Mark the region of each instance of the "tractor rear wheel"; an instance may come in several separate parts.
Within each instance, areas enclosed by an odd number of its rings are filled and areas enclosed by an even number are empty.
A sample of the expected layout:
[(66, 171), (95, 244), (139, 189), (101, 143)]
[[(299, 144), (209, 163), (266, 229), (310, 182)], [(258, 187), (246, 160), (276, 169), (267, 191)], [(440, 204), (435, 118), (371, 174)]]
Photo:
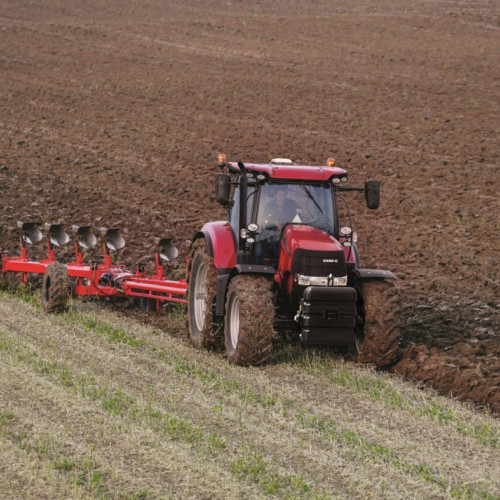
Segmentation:
[(359, 312), (364, 322), (362, 334), (356, 337), (357, 362), (374, 364), (380, 369), (394, 364), (399, 360), (400, 354), (399, 344), (401, 339), (400, 326), (400, 299), (398, 289), (392, 281), (381, 281), (364, 282), (358, 290), (360, 298)]
[(209, 253), (207, 243), (202, 238), (194, 243), (190, 256), (190, 271), (188, 277), (187, 297), (188, 305), (188, 336), (191, 343), (198, 348), (222, 348), (222, 334), (218, 335), (214, 334), (213, 320), (213, 306), (216, 294), (216, 289), (217, 271)]
[(271, 289), (272, 282), (267, 277), (251, 275), (239, 275), (231, 280), (227, 294), (226, 305), (225, 328), (226, 354), (230, 363), (241, 365), (258, 365), (264, 363), (269, 357), (272, 349), (274, 314), (273, 295)]
[(61, 312), (67, 310), (70, 293), (70, 284), (67, 269), (64, 264), (56, 263), (48, 265), (43, 279), (42, 288), (42, 302), (43, 308), (46, 313)]

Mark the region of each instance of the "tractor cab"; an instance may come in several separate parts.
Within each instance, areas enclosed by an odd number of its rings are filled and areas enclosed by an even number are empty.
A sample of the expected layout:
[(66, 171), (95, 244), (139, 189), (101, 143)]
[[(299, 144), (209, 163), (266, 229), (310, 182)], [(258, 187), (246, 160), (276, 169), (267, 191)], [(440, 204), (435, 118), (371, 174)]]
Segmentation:
[(334, 236), (338, 227), (334, 205), (331, 184), (308, 184), (301, 182), (299, 183), (265, 183), (260, 186), (258, 202), (252, 215), (258, 228), (255, 235), (254, 250), (254, 255), (265, 262), (269, 257), (270, 261), (279, 257), (280, 243), (284, 233), (284, 229), (289, 225), (303, 225), (315, 228)]
[(279, 258), (280, 249), (285, 227), (290, 226), (306, 226), (325, 233), (333, 238), (339, 239), (339, 225), (335, 199), (335, 188), (341, 183), (347, 181), (347, 173), (342, 169), (333, 166), (333, 159), (328, 167), (297, 166), (287, 159), (279, 158), (273, 160), (268, 164), (237, 164), (227, 163), (228, 173), (220, 173), (217, 185), (217, 199), (228, 208), (230, 225), (239, 244), (240, 257), (248, 263), (276, 265)]
[[(246, 242), (246, 249), (255, 263), (275, 265), (279, 257), (280, 245), (286, 226), (294, 225), (305, 225), (327, 233), (332, 236), (338, 236), (338, 220), (335, 208), (332, 186), (328, 183), (314, 183), (266, 180), (249, 183), (247, 190), (247, 222), (244, 234)], [(239, 193), (240, 187), (236, 186), (232, 201), (229, 206), (229, 221), (236, 234), (239, 234), (240, 197)]]

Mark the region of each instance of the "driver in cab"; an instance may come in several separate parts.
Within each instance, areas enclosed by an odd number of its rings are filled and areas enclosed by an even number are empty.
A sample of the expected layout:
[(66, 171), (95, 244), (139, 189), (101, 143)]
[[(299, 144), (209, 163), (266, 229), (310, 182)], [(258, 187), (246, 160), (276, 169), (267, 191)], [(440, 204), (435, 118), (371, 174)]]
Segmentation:
[(275, 226), (279, 229), (286, 224), (292, 222), (301, 222), (299, 215), (300, 211), (295, 201), (287, 197), (287, 189), (284, 185), (277, 188), (275, 198), (270, 200), (266, 206), (265, 213), (265, 224), (269, 226)]
[[(301, 211), (294, 199), (288, 198), (288, 191), (286, 186), (278, 186), (274, 197), (269, 200), (265, 206), (263, 226), (264, 230), (261, 241), (266, 247), (266, 240), (272, 255), (278, 256), (279, 250), (279, 244), (281, 236), (281, 232), (284, 226), (289, 223), (302, 223), (300, 216)], [(261, 253), (260, 248), (257, 254)]]

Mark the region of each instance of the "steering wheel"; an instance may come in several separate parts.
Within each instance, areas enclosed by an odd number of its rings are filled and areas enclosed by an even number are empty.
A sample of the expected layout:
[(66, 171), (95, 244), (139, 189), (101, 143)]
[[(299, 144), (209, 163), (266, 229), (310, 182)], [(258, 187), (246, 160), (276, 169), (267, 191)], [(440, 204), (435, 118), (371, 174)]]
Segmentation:
[(327, 216), (323, 214), (318, 214), (312, 218), (308, 223), (310, 225), (317, 228), (325, 231), (329, 231), (332, 229), (330, 220), (329, 220)]
[(262, 227), (261, 238), (262, 240), (275, 241), (279, 239), (280, 233), (280, 227), (274, 220), (269, 222), (265, 222)]

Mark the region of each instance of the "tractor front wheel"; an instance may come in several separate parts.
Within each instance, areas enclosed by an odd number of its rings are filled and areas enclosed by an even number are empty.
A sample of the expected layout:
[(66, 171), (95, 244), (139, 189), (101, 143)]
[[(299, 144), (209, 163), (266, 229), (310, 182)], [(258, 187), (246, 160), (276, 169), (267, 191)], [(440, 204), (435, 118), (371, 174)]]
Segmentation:
[(392, 281), (381, 281), (364, 282), (358, 290), (360, 300), (359, 311), (363, 324), (362, 332), (356, 338), (357, 361), (361, 363), (369, 363), (374, 364), (380, 369), (394, 364), (399, 360), (400, 354), (399, 344), (401, 339), (400, 328), (400, 299), (398, 289)]
[(258, 365), (263, 363), (269, 358), (272, 348), (274, 314), (273, 295), (271, 289), (272, 282), (267, 277), (251, 275), (239, 275), (231, 280), (227, 294), (226, 305), (225, 328), (226, 352), (229, 363), (241, 365)]
[(216, 289), (217, 271), (208, 251), (208, 247), (204, 239), (200, 239), (194, 243), (190, 256), (190, 270), (188, 278), (187, 300), (188, 302), (188, 334), (190, 342), (197, 348), (217, 348), (222, 347), (222, 340), (221, 335), (215, 334), (213, 323), (213, 306), (216, 295)]
[(43, 309), (46, 313), (61, 312), (67, 310), (70, 293), (70, 286), (67, 269), (64, 264), (54, 263), (47, 266), (42, 285), (42, 301)]

